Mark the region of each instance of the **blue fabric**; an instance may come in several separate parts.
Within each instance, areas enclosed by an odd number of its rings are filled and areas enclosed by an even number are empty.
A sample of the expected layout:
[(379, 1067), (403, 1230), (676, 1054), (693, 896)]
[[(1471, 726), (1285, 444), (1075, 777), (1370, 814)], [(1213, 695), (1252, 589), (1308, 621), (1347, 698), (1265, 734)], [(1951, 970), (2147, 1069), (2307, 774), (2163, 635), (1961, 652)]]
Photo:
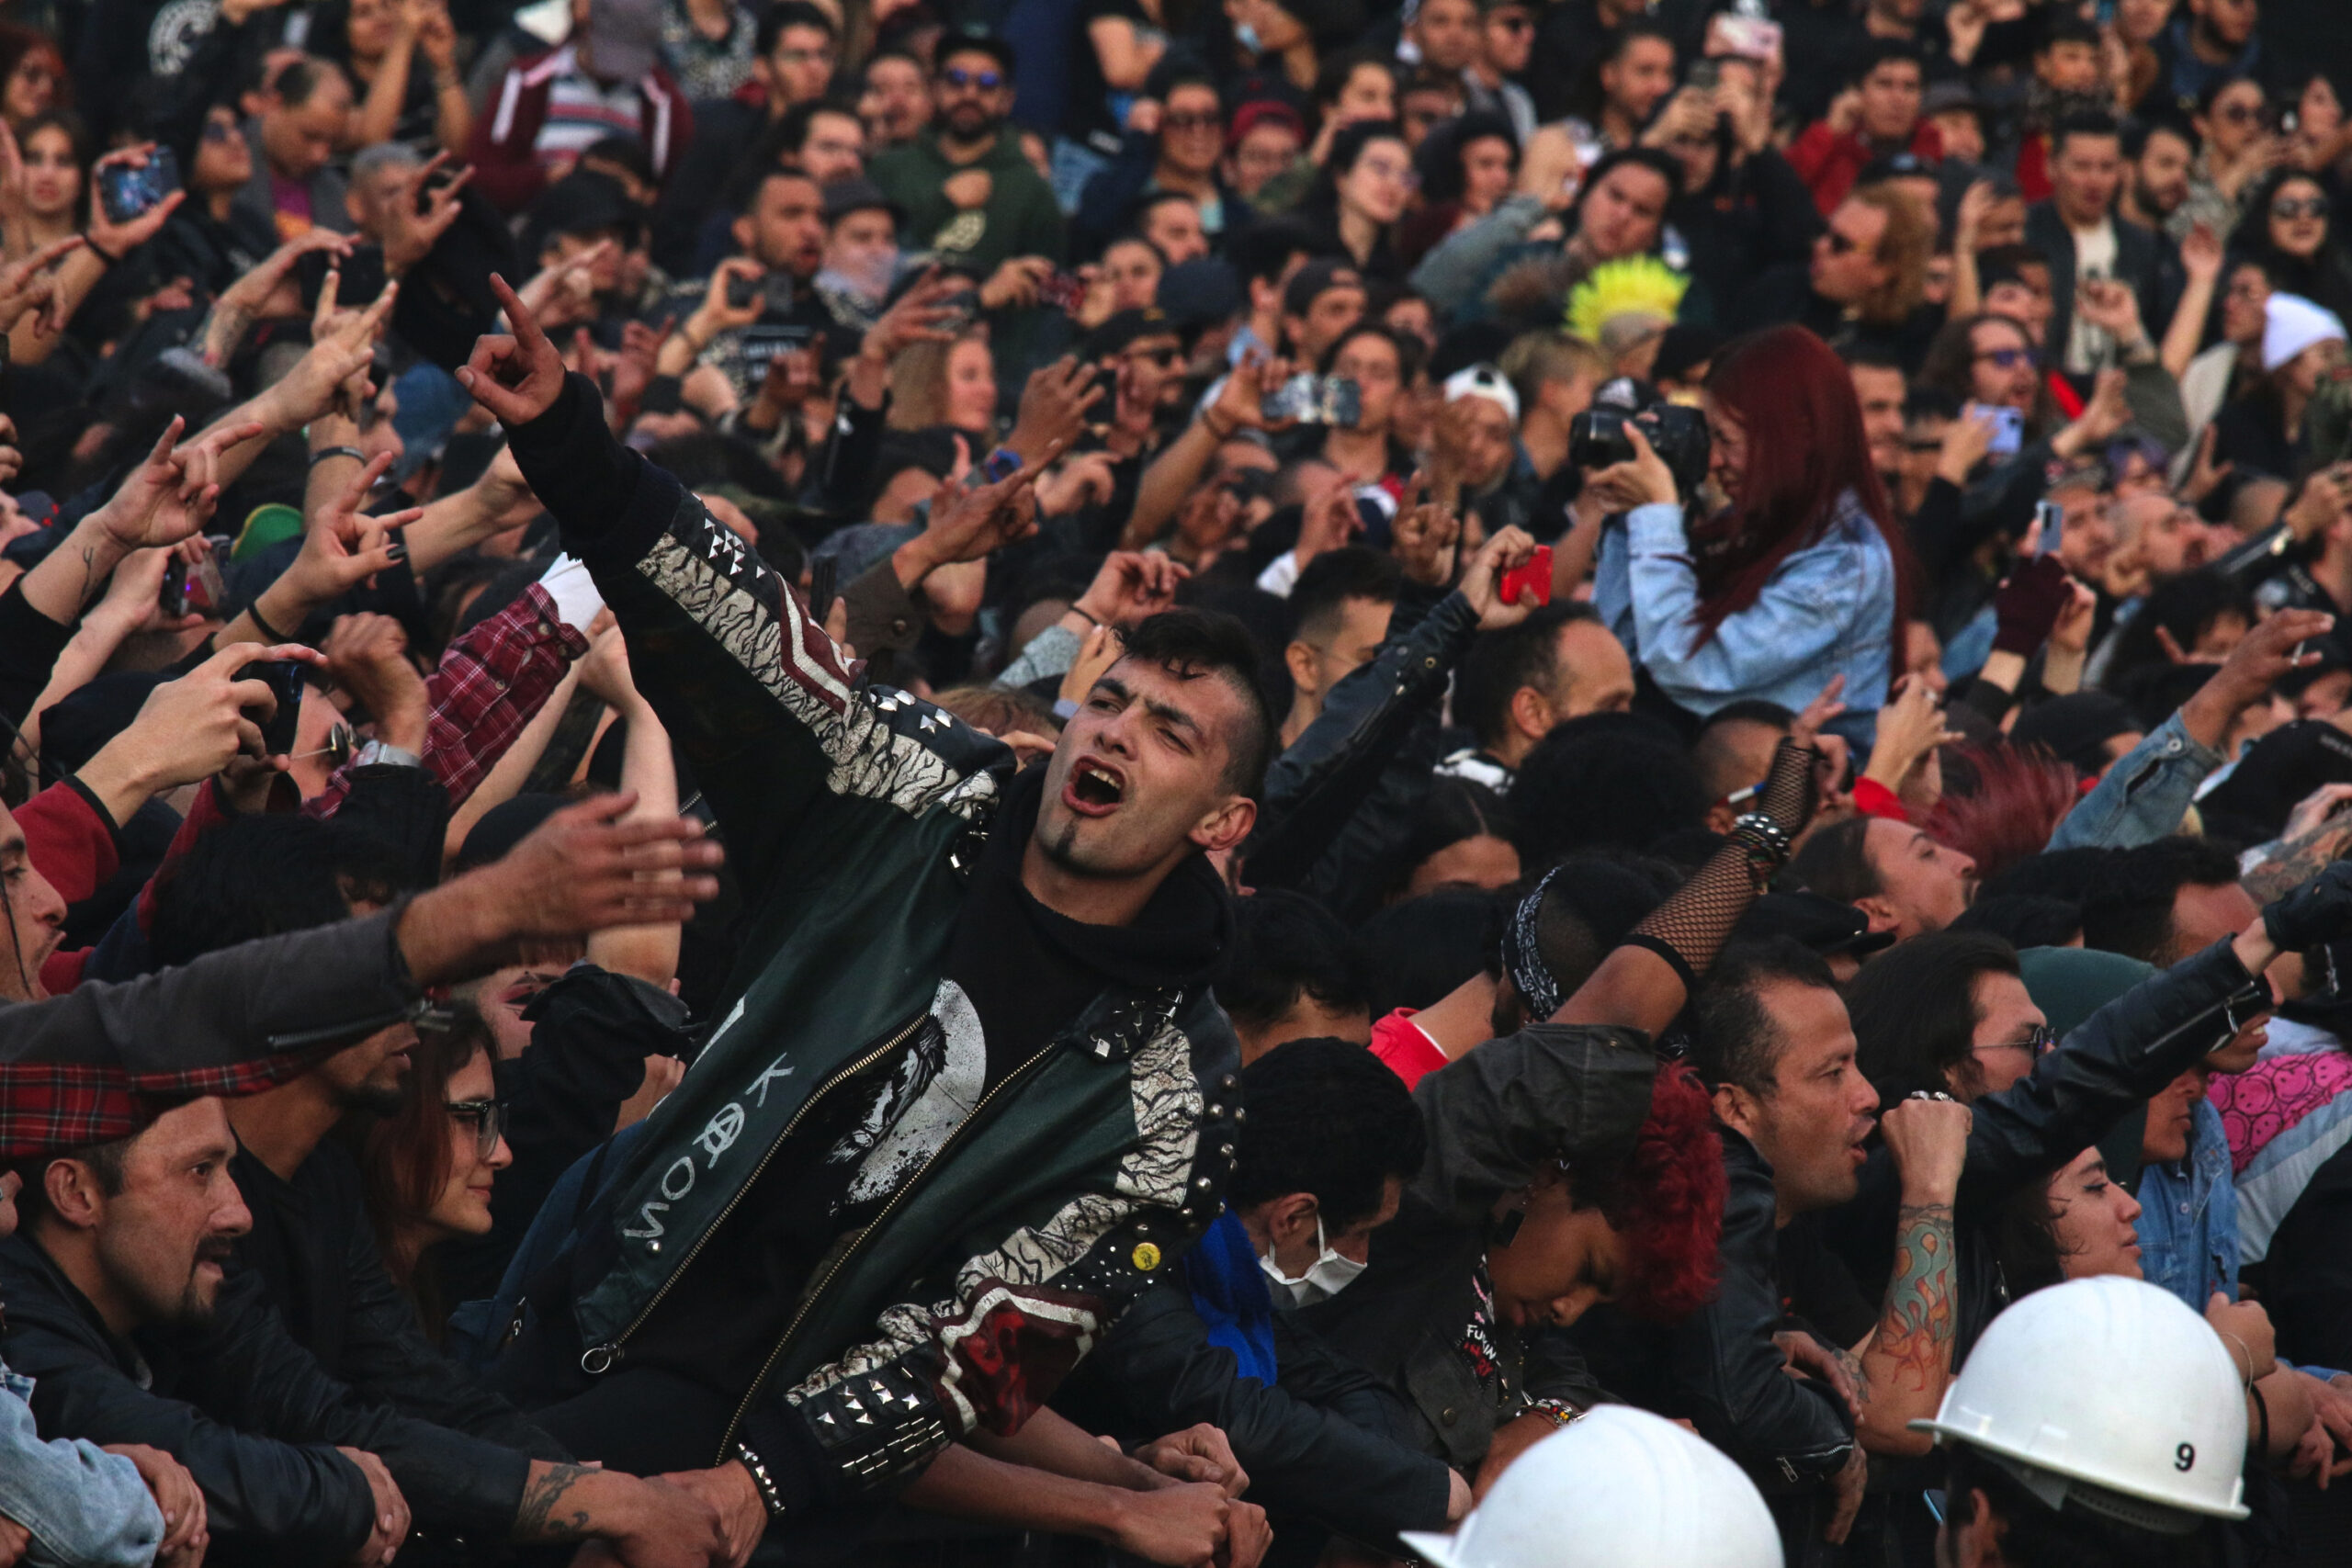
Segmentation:
[(1277, 1362), (1273, 1336), (1273, 1306), (1271, 1292), (1249, 1235), (1238, 1217), (1228, 1210), (1208, 1227), (1184, 1258), (1183, 1266), (1194, 1309), (1206, 1325), (1208, 1341), (1231, 1350), (1237, 1358), (1238, 1376), (1255, 1378), (1270, 1388), (1276, 1382)]
[(1593, 605), (1667, 697), (1702, 718), (1737, 700), (1766, 699), (1800, 712), (1839, 673), (1847, 678), (1837, 731), (1866, 745), (1888, 693), (1895, 603), (1894, 560), (1884, 540), (1849, 491), (1819, 540), (1787, 556), (1752, 605), (1725, 618), (1703, 644), (1694, 617), (1700, 596), (1679, 503), (1639, 506), (1601, 536)]
[(2086, 847), (2133, 848), (2177, 832), (2199, 784), (2225, 761), (2188, 735), (2177, 710), (2103, 774), (2098, 784), (2070, 811), (2051, 838), (2049, 852)]
[(2165, 1289), (2201, 1315), (2213, 1292), (2221, 1291), (2235, 1300), (2241, 1252), (2230, 1146), (2220, 1113), (2208, 1099), (2195, 1102), (2188, 1154), (2182, 1162), (2145, 1167), (2137, 1194), (2143, 1207), (2135, 1226), (2143, 1250), (2142, 1264), (2145, 1280)]

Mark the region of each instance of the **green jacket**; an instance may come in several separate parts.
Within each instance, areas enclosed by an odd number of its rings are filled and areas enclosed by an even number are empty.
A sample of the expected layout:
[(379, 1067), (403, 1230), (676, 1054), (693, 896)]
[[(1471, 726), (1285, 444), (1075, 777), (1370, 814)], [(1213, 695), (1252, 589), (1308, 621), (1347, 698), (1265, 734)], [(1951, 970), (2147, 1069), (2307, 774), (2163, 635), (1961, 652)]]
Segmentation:
[[(593, 1376), (627, 1363), (630, 1337), (672, 1289), (691, 1288), (697, 1250), (814, 1102), (896, 1056), (930, 1014), (966, 882), (1015, 766), (1009, 748), (903, 692), (868, 686), (772, 570), (668, 474), (611, 440), (594, 388), (575, 375), (554, 410), (512, 435), (522, 469), (588, 564), (628, 638), (634, 676), (686, 755), (718, 819), (746, 897), (741, 961), (711, 1041), (605, 1182), (574, 1246), (581, 1370)], [(1137, 1293), (1158, 1281), (1219, 1207), (1231, 1166), (1238, 1042), (1210, 995), (1111, 990), (988, 1094), (871, 1224), (820, 1266), (736, 1414), (719, 1459), (743, 1442), (781, 1472), (814, 1444), (824, 1459), (808, 1483), (819, 1497), (851, 1496), (919, 1472), (940, 1447), (977, 1428), (1014, 1432)]]
[[(1014, 127), (1006, 125), (987, 154), (970, 164), (954, 164), (939, 151), (935, 134), (925, 134), (910, 143), (881, 152), (869, 164), (868, 175), (902, 209), (901, 243), (909, 252), (932, 253), (944, 265), (966, 266), (984, 279), (1001, 263), (1015, 256), (1041, 255), (1060, 265), (1066, 258), (1065, 220), (1049, 186), (1023, 154)], [(947, 181), (970, 169), (987, 174), (990, 190), (983, 206), (960, 210), (946, 194)]]

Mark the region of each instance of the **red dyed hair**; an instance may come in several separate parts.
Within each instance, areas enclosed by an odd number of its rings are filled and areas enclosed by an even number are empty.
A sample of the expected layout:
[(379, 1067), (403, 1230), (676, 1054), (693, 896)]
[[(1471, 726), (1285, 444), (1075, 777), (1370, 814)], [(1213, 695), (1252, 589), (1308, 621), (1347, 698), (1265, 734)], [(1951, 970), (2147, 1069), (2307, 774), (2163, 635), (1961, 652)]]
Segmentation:
[[(1711, 1098), (1690, 1066), (1677, 1063), (1661, 1068), (1654, 1083), (1651, 1106), (1627, 1166), (1597, 1197), (1603, 1214), (1624, 1240), (1627, 1266), (1616, 1303), (1638, 1316), (1667, 1322), (1687, 1317), (1713, 1297), (1719, 1275), (1719, 1247), (1726, 1190), (1721, 1142), (1714, 1126)], [(1572, 1194), (1579, 1205), (1589, 1201), (1580, 1180), (1573, 1180)]]
[(1740, 501), (1730, 510), (1691, 530), (1690, 539), (1700, 595), (1696, 615), (1704, 645), (1726, 617), (1756, 604), (1763, 588), (1789, 555), (1816, 541), (1833, 518), (1840, 495), (1852, 491), (1894, 558), (1898, 602), (1889, 634), (1894, 669), (1903, 668), (1902, 643), (1917, 571), (1906, 541), (1889, 523), (1894, 513), (1883, 483), (1871, 463), (1859, 403), (1848, 367), (1821, 339), (1802, 326), (1783, 325), (1744, 336), (1716, 356), (1704, 389), (1746, 432), (1747, 457)]
[(2022, 750), (2004, 746), (1963, 748), (1947, 766), (1953, 774), (1973, 773), (1974, 785), (1964, 794), (1946, 793), (1924, 828), (1932, 838), (1973, 858), (1980, 878), (1988, 879), (2044, 850), (2059, 824), (2081, 796), (2076, 771), (2037, 747)]

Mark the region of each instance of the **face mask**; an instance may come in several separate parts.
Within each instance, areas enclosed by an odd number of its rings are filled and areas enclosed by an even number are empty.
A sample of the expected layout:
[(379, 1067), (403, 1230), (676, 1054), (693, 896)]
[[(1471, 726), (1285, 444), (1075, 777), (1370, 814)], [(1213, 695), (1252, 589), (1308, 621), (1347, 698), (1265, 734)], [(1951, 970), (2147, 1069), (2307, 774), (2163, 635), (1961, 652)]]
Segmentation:
[(1361, 1274), (1367, 1265), (1341, 1256), (1326, 1244), (1322, 1220), (1317, 1214), (1317, 1259), (1300, 1276), (1294, 1279), (1283, 1274), (1271, 1249), (1259, 1259), (1262, 1270), (1272, 1281), (1289, 1292), (1294, 1306), (1305, 1307), (1336, 1295)]
[(1234, 30), (1236, 39), (1247, 53), (1253, 55), (1261, 52), (1261, 45), (1259, 34), (1252, 24), (1244, 22), (1237, 24)]

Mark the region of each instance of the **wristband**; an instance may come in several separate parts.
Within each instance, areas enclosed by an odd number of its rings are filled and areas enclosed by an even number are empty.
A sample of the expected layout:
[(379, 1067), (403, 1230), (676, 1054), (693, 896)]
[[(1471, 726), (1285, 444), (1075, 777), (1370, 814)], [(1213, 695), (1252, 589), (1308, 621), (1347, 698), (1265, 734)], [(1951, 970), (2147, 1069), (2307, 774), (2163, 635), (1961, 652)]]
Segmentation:
[(364, 463), (368, 461), (366, 455), (357, 447), (338, 445), (322, 448), (310, 455), (309, 466), (313, 468), (325, 460), (337, 457), (345, 457)]
[(105, 267), (111, 268), (119, 264), (123, 257), (106, 252), (85, 228), (80, 235), (87, 251), (100, 261)]
[(1654, 953), (1672, 968), (1684, 987), (1687, 996), (1695, 994), (1699, 987), (1699, 979), (1686, 958), (1663, 939), (1654, 934), (1637, 930), (1628, 934), (1619, 945), (1642, 948)]
[(1099, 629), (1104, 625), (1099, 618), (1078, 604), (1074, 602), (1069, 607), (1069, 613), (1076, 614), (1090, 624)]
[(1238, 428), (1220, 431), (1216, 425), (1211, 411), (1204, 410), (1201, 415), (1201, 422), (1216, 440), (1221, 443), (1231, 438)]
[(1759, 885), (1787, 863), (1792, 847), (1792, 836), (1770, 816), (1758, 810), (1742, 815), (1736, 820), (1729, 838), (1741, 848)]
[(782, 1495), (760, 1456), (747, 1446), (738, 1441), (733, 1458), (742, 1464), (751, 1476), (766, 1511), (772, 1520), (783, 1517), (787, 1510)]
[(269, 624), (260, 612), (257, 600), (246, 606), (245, 614), (262, 633), (266, 643), (274, 645), (288, 644), (298, 640), (279, 631)]
[(1020, 470), (1023, 465), (1021, 456), (1004, 446), (999, 446), (990, 452), (979, 467), (986, 482), (999, 482)]

